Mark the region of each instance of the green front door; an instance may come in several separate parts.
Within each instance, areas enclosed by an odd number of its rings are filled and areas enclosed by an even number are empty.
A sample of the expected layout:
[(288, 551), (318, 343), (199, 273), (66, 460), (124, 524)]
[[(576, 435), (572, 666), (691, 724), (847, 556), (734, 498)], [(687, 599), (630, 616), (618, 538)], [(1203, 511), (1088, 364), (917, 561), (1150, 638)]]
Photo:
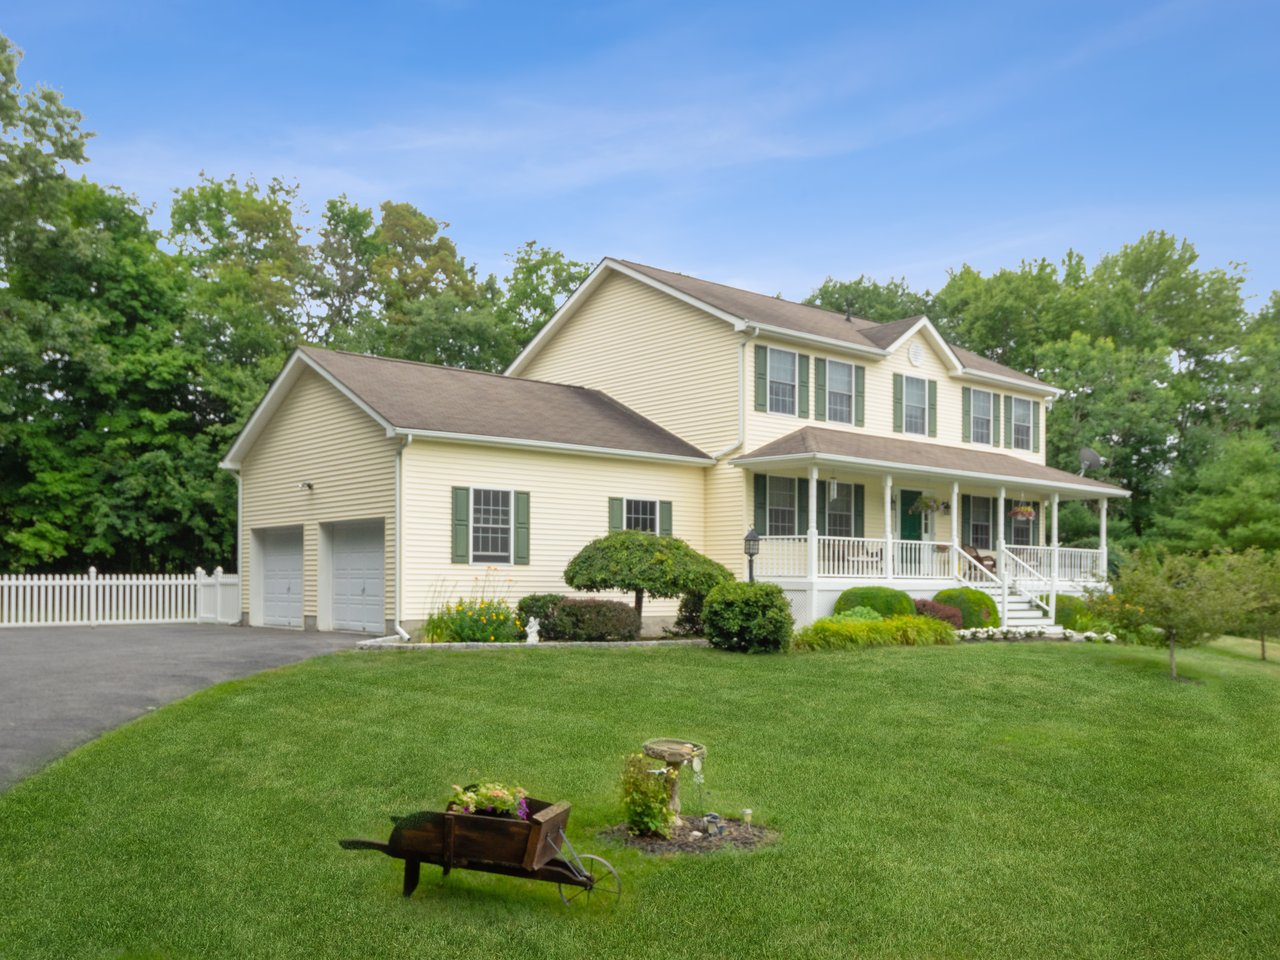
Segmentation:
[(911, 508), (922, 495), (923, 492), (903, 489), (900, 496), (900, 539), (906, 541), (922, 541), (922, 517), (920, 513), (911, 512)]

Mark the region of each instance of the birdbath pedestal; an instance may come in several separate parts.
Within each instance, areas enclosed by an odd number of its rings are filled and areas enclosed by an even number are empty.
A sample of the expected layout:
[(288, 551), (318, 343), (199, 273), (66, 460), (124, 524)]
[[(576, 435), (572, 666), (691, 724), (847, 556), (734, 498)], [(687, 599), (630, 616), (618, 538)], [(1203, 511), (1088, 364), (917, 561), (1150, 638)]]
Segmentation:
[(642, 746), (643, 751), (646, 756), (663, 761), (667, 767), (667, 777), (669, 784), (669, 807), (675, 816), (676, 825), (680, 823), (679, 775), (684, 764), (705, 758), (707, 749), (704, 745), (690, 741), (673, 738), (657, 738), (646, 741)]

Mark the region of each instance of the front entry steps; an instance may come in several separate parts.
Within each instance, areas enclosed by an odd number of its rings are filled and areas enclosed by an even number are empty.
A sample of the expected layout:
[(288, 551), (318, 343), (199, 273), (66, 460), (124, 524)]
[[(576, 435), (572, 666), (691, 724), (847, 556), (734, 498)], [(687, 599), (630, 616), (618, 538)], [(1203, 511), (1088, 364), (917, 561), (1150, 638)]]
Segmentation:
[[(1041, 629), (1049, 636), (1057, 637), (1063, 635), (1063, 628), (1052, 621), (1042, 609), (1026, 598), (1011, 592), (1008, 597), (1008, 610), (1004, 625), (1014, 627), (1032, 627)], [(1001, 591), (993, 586), (985, 587), (980, 588), (994, 599), (998, 609), (1001, 599)]]

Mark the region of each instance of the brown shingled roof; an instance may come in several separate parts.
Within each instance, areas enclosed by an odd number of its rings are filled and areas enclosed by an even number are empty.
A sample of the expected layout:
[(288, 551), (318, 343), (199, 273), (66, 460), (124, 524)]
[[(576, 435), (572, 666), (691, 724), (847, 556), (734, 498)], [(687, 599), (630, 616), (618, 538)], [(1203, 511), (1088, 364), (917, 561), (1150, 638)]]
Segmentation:
[(959, 472), (994, 478), (1010, 478), (1054, 486), (1070, 485), (1117, 496), (1128, 496), (1123, 488), (1009, 455), (966, 448), (855, 433), (837, 429), (805, 427), (733, 460), (736, 465), (770, 458), (803, 457), (810, 455), (894, 464), (944, 472)]
[(303, 347), (298, 349), (391, 425), (401, 429), (600, 448), (625, 452), (710, 460), (702, 451), (598, 390), (393, 359)]
[[(846, 318), (843, 314), (816, 306), (798, 303), (756, 293), (618, 258), (616, 262), (698, 300), (741, 319), (780, 327), (798, 332), (847, 342), (851, 345), (885, 349), (922, 318), (917, 316), (882, 324), (863, 318)], [(953, 351), (966, 369), (1005, 377), (1031, 384), (1044, 386), (1042, 381), (967, 350), (952, 346)]]

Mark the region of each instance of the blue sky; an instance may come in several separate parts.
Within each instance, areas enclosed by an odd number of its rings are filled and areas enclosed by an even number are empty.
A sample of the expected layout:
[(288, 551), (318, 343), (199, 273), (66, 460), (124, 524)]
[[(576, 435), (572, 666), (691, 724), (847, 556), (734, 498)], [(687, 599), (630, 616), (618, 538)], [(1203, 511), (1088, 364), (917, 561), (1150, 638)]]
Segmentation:
[(828, 276), (905, 276), (914, 287), (936, 289), (963, 262), (986, 271), (1075, 248), (1091, 261), (1156, 227), (1192, 239), (1208, 266), (1246, 261), (1253, 307), (1280, 285), (1280, 58), (1275, 54), (1280, 10), (1268, 2), (1060, 3), (698, 3), (484, 4), (453, 0), (414, 3), (48, 2), (8, 10), (0, 29), (27, 52), (20, 78), (57, 87), (96, 133), (89, 175), (122, 186), (164, 212), (173, 188), (193, 184), (201, 172), (296, 179), (313, 211), (341, 192), (367, 205), (394, 198), (448, 222), (463, 253), (484, 272), (505, 272), (504, 253), (532, 238), (588, 262), (615, 255), (798, 299)]

